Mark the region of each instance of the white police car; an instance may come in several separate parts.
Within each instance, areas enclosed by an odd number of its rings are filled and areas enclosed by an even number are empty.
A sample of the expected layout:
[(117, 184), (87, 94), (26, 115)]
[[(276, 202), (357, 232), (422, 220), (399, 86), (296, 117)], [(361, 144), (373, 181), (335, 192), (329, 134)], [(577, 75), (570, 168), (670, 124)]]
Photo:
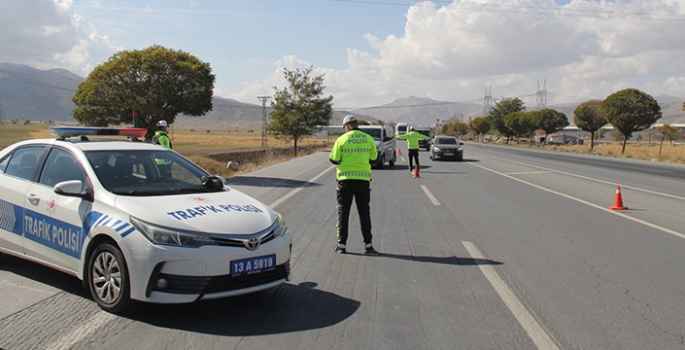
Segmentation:
[(81, 279), (101, 308), (111, 312), (122, 312), (138, 301), (157, 303), (183, 303), (239, 295), (266, 289), (286, 282), (290, 277), (291, 235), (282, 217), (267, 206), (245, 194), (225, 186), (224, 179), (210, 174), (178, 153), (150, 143), (112, 140), (89, 140), (86, 135), (121, 135), (135, 138), (144, 135), (146, 129), (135, 129), (50, 127), (58, 139), (41, 139), (22, 141), (0, 151), (0, 252), (43, 264)]

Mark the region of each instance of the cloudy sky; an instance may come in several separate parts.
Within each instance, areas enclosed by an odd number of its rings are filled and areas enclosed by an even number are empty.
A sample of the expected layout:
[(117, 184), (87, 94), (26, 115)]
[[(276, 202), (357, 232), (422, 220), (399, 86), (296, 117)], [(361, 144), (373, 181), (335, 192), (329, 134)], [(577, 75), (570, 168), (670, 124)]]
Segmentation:
[(521, 97), (528, 104), (534, 104), (537, 89), (546, 87), (548, 104), (556, 104), (601, 99), (614, 92), (631, 86), (653, 95), (685, 96), (685, 0), (463, 0), (451, 1), (371, 0), (1, 0), (0, 5), (0, 62), (24, 64), (40, 69), (64, 68), (84, 77), (118, 51), (144, 49), (155, 44), (189, 53), (210, 64), (216, 77), (215, 95), (259, 105), (258, 95), (273, 95), (273, 86), (286, 87), (282, 69), (304, 69), (312, 65), (315, 76), (324, 74), (326, 95), (334, 95), (335, 109), (377, 106), (411, 95), (453, 102), (481, 102), (488, 86), (496, 100), (502, 97)]

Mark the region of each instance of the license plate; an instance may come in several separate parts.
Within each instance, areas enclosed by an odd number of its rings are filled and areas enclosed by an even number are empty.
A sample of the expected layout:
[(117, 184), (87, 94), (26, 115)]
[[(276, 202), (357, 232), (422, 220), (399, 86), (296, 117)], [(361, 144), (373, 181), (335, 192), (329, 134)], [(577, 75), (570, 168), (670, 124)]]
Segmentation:
[(254, 273), (269, 269), (275, 268), (276, 264), (276, 254), (271, 255), (231, 261), (231, 274), (234, 275), (239, 274)]
[(453, 156), (454, 154), (450, 152), (446, 152), (442, 154), (445, 156)]

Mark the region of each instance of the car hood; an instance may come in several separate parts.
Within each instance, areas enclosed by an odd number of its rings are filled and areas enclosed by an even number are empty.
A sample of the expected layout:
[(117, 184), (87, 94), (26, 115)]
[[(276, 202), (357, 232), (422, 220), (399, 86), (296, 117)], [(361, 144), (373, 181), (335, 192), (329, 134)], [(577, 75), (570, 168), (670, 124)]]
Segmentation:
[(115, 207), (137, 218), (152, 224), (186, 230), (209, 233), (222, 234), (251, 234), (262, 231), (270, 227), (275, 221), (276, 213), (266, 205), (251, 197), (234, 189), (220, 192), (146, 197), (134, 196), (116, 196)]

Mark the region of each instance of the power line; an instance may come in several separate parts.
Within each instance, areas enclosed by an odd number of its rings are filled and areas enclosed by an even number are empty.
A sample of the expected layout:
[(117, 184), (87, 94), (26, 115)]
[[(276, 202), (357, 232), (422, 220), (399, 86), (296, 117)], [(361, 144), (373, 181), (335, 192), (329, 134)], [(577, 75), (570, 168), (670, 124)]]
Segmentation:
[[(685, 15), (680, 15), (667, 13), (645, 12), (633, 12), (602, 10), (576, 9), (557, 7), (550, 7), (523, 5), (511, 5), (501, 4), (479, 3), (468, 1), (461, 1), (456, 4), (460, 10), (491, 12), (516, 13), (535, 15), (554, 15), (568, 17), (603, 18), (617, 18), (629, 20), (668, 21), (672, 21), (681, 22), (685, 21)], [(378, 1), (356, 0), (325, 0), (331, 2), (335, 2), (352, 3), (366, 5), (395, 6), (407, 7), (416, 6), (426, 6), (420, 2), (415, 2), (411, 4)], [(450, 5), (454, 3), (450, 1), (433, 0), (432, 3)]]

